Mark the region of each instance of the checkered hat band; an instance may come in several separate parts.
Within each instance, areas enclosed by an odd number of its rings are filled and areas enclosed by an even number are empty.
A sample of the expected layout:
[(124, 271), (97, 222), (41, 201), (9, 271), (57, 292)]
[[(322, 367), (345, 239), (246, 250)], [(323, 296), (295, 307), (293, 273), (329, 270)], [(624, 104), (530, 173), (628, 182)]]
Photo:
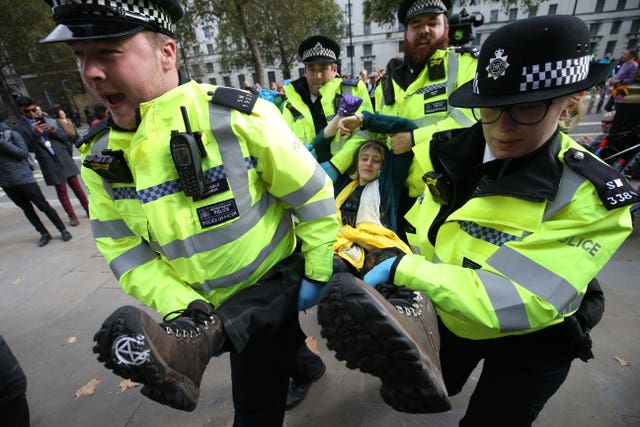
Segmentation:
[(524, 92), (532, 90), (553, 88), (575, 83), (586, 79), (589, 71), (589, 55), (581, 57), (526, 66), (522, 68), (522, 77), (520, 85), (520, 91)]
[(157, 26), (171, 33), (175, 33), (175, 26), (172, 22), (170, 15), (156, 5), (152, 6), (150, 0), (53, 0), (54, 14), (54, 20), (58, 12), (56, 8), (60, 10), (59, 14), (64, 17), (66, 8), (76, 14), (82, 14), (94, 16), (101, 16), (124, 17)]
[(303, 61), (311, 57), (328, 57), (337, 62), (337, 58), (335, 53), (333, 50), (323, 46), (319, 41), (311, 48), (303, 51), (302, 58)]
[(439, 8), (446, 12), (447, 8), (441, 0), (418, 0), (413, 3), (409, 8), (406, 15), (408, 18), (421, 13), (423, 9), (424, 10), (430, 8)]

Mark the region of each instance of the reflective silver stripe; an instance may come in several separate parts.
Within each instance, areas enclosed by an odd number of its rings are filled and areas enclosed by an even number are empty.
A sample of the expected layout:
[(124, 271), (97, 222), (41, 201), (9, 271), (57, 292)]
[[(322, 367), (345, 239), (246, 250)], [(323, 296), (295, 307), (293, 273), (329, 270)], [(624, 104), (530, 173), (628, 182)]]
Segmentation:
[(288, 204), (293, 208), (296, 208), (306, 202), (316, 194), (321, 191), (324, 187), (326, 179), (326, 174), (321, 166), (316, 162), (313, 174), (302, 187), (279, 198)]
[(150, 242), (152, 249), (162, 253), (169, 261), (181, 258), (188, 258), (202, 252), (211, 251), (229, 243), (239, 238), (255, 227), (263, 217), (271, 204), (276, 200), (266, 194), (249, 211), (242, 214), (236, 220), (225, 227), (210, 230), (206, 232), (194, 235), (182, 240), (176, 240), (161, 246), (156, 242)]
[(432, 115), (428, 116), (425, 116), (418, 119), (413, 120), (414, 124), (418, 127), (424, 127), (432, 125), (443, 119), (442, 117), (435, 117)]
[[(456, 88), (459, 54), (454, 51), (450, 51), (448, 55), (448, 78), (447, 87), (448, 85), (447, 93), (451, 94)], [(469, 127), (476, 123), (460, 110), (447, 103), (448, 107), (447, 117), (451, 117), (462, 127)]]
[(531, 292), (553, 305), (559, 313), (564, 314), (573, 309), (573, 304), (578, 293), (576, 289), (562, 277), (552, 272), (535, 262), (519, 253), (510, 247), (505, 245), (487, 259), (487, 264), (511, 279)]
[(103, 238), (108, 237), (114, 239), (125, 237), (131, 237), (135, 236), (132, 230), (128, 227), (124, 221), (120, 219), (114, 220), (102, 221), (93, 219), (95, 220), (91, 220), (91, 226), (94, 238)]
[(508, 280), (497, 275), (481, 270), (476, 270), (479, 278), (482, 282), (492, 304), (500, 326), (500, 330), (504, 333), (530, 329), (530, 325), (523, 302), (512, 283)]
[(452, 118), (459, 124), (463, 127), (469, 127), (475, 124), (477, 122), (470, 118), (461, 110), (454, 107), (449, 107), (448, 117)]
[(331, 198), (327, 198), (307, 205), (302, 206), (295, 210), (296, 214), (301, 220), (306, 222), (322, 218), (328, 216), (336, 214), (335, 199)]
[[(459, 56), (458, 53), (451, 49), (448, 53), (447, 86), (447, 94), (451, 94), (455, 90), (456, 86), (458, 65), (458, 60)], [(448, 104), (449, 112), (451, 111), (452, 107)]]
[(258, 256), (254, 261), (242, 268), (228, 275), (206, 281), (201, 285), (207, 293), (215, 289), (229, 287), (237, 284), (241, 282), (251, 275), (268, 257), (275, 249), (282, 239), (290, 233), (292, 226), (292, 221), (290, 215), (285, 215), (281, 220), (270, 243), (261, 250)]
[(211, 102), (209, 110), (210, 126), (213, 135), (217, 142), (226, 174), (228, 178), (230, 187), (235, 198), (236, 205), (241, 216), (251, 208), (251, 195), (248, 189), (248, 179), (247, 166), (242, 152), (240, 143), (233, 131), (231, 125), (231, 109)]
[(571, 168), (563, 164), (563, 169), (558, 192), (554, 200), (548, 204), (545, 210), (544, 217), (545, 221), (554, 216), (559, 211), (570, 203), (573, 199), (577, 191), (586, 179), (571, 169)]
[(158, 257), (156, 253), (151, 250), (147, 243), (143, 241), (138, 245), (131, 248), (112, 260), (109, 265), (115, 277), (119, 280), (122, 275), (127, 272), (146, 263), (147, 262)]

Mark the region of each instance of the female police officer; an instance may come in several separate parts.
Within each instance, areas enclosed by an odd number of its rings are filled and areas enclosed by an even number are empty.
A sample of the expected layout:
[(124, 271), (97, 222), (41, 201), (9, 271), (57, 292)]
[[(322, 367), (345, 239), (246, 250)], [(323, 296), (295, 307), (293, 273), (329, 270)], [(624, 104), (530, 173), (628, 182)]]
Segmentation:
[[(319, 306), (319, 318), (330, 348), (353, 365), (381, 377), (384, 398), (420, 413), (421, 399), (445, 399), (437, 393), (439, 374), (427, 375), (424, 356), (423, 332), (398, 319), (411, 313), (393, 313), (370, 286), (390, 282), (423, 292), (434, 304), (440, 321), (442, 377), (449, 396), (458, 393), (479, 361), (484, 359), (482, 373), (460, 425), (530, 425), (544, 405), (565, 380), (576, 352), (571, 337), (578, 324), (588, 329), (594, 321), (574, 317), (589, 284), (633, 229), (628, 207), (640, 197), (622, 177), (558, 130), (558, 124), (574, 107), (572, 95), (597, 83), (603, 76), (602, 66), (589, 63), (589, 30), (578, 17), (550, 16), (523, 20), (502, 27), (490, 35), (482, 46), (475, 78), (450, 96), (451, 105), (474, 108), (478, 123), (454, 139), (430, 143), (426, 179), (428, 188), (412, 211), (422, 255), (405, 254), (378, 264), (363, 278), (366, 283), (343, 275), (334, 276), (324, 293)], [(361, 363), (363, 353), (377, 355)], [(442, 411), (446, 404), (432, 406)]]

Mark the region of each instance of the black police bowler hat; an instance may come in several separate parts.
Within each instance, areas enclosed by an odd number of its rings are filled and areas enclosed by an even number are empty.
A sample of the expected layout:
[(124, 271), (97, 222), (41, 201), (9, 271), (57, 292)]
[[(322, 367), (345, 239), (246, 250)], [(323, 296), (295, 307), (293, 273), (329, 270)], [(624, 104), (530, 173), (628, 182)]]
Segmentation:
[(46, 0), (52, 7), (52, 14), (57, 26), (49, 35), (39, 42), (44, 43), (93, 40), (113, 38), (129, 35), (144, 30), (149, 30), (166, 34), (172, 37), (175, 30), (175, 23), (185, 14), (178, 0)]
[(330, 38), (322, 35), (314, 35), (303, 40), (298, 47), (298, 54), (302, 62), (306, 64), (319, 62), (334, 63), (339, 63), (340, 48), (339, 44)]
[(403, 0), (398, 9), (398, 18), (399, 22), (406, 26), (409, 20), (415, 16), (426, 13), (440, 13), (447, 14), (449, 9), (453, 6), (451, 0)]
[(449, 103), (454, 106), (463, 107), (492, 107), (553, 99), (592, 87), (604, 78), (609, 68), (608, 64), (590, 63), (590, 39), (588, 26), (577, 17), (554, 15), (529, 18), (506, 25), (492, 32), (481, 47), (475, 78), (450, 94)]

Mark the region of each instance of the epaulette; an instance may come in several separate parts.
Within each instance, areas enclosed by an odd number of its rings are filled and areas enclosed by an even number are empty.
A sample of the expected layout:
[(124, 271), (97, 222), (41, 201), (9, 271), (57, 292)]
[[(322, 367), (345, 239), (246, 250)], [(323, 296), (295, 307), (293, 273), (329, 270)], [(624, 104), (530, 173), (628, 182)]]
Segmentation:
[(357, 78), (342, 78), (342, 85), (351, 86), (357, 86), (359, 81), (361, 81)]
[(464, 54), (466, 53), (471, 54), (474, 58), (478, 58), (479, 56), (480, 51), (477, 47), (473, 46), (460, 46), (455, 48), (455, 52), (459, 54)]
[(287, 102), (285, 106), (291, 113), (295, 121), (303, 117), (302, 113), (295, 108), (291, 103), (292, 102)]
[(89, 128), (86, 134), (83, 135), (75, 144), (76, 148), (80, 148), (84, 144), (94, 139), (95, 137), (100, 135), (109, 129), (107, 125), (109, 119), (108, 117), (103, 119), (99, 122)]
[(213, 94), (211, 102), (217, 104), (225, 106), (242, 112), (246, 114), (250, 114), (258, 98), (256, 95), (239, 89), (224, 87), (217, 87)]
[(622, 174), (608, 165), (600, 161), (590, 154), (574, 148), (570, 148), (564, 155), (564, 163), (573, 170), (590, 181), (595, 187), (602, 202), (607, 209), (610, 210), (640, 202), (640, 194), (636, 191)]

